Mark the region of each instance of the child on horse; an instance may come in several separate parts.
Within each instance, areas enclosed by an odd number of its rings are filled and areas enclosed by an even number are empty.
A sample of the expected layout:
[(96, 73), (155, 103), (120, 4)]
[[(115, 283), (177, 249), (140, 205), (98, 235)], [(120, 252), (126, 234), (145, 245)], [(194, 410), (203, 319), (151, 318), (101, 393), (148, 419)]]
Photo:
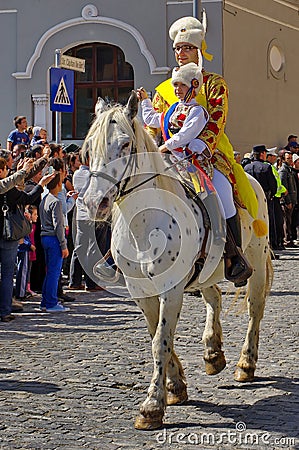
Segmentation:
[[(198, 159), (212, 179), (215, 188), (221, 200), (224, 209), (224, 213), (229, 225), (230, 218), (235, 218), (236, 214), (232, 190), (228, 179), (218, 170), (209, 163), (211, 155), (207, 147), (203, 147), (201, 139), (197, 139), (209, 120), (209, 116), (205, 108), (197, 103), (195, 99), (203, 83), (202, 66), (192, 62), (173, 69), (171, 81), (175, 94), (179, 101), (170, 106), (166, 112), (157, 113), (151, 103), (144, 88), (137, 89), (137, 96), (141, 102), (142, 112), (142, 117), (146, 125), (152, 128), (161, 128), (165, 143), (158, 148), (162, 152), (170, 151), (178, 159), (185, 159), (186, 153), (192, 155), (192, 161), (198, 168)], [(253, 271), (242, 254), (241, 247), (241, 238), (235, 243), (232, 237), (236, 234), (240, 235), (239, 230), (231, 233), (226, 246), (226, 277), (238, 286), (244, 285)]]

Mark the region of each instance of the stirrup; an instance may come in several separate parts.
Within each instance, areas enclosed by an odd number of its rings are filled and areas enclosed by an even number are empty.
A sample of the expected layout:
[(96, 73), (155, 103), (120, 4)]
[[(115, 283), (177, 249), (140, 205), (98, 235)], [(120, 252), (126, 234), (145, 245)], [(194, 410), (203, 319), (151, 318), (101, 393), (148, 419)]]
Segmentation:
[(106, 282), (115, 283), (118, 281), (120, 274), (119, 270), (114, 266), (114, 267), (109, 265), (106, 261), (102, 263), (100, 260), (99, 262), (95, 264), (93, 269), (93, 273), (102, 280)]

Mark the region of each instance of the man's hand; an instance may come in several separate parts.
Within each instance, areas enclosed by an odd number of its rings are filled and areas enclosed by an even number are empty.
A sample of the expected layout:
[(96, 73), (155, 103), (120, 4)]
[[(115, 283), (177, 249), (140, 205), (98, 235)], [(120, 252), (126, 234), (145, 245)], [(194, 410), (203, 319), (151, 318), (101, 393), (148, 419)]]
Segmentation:
[(62, 252), (62, 258), (64, 259), (68, 257), (69, 253), (68, 249), (66, 248), (67, 249), (63, 249)]
[(42, 186), (43, 187), (47, 184), (56, 176), (58, 172), (54, 171), (53, 173), (45, 175), (42, 177), (38, 184)]
[(78, 192), (74, 190), (71, 190), (67, 192), (67, 197), (71, 197), (75, 200), (76, 200), (79, 194)]
[(17, 170), (21, 170), (22, 169), (26, 170), (27, 174), (32, 168), (34, 163), (34, 160), (31, 158), (25, 158), (25, 159), (20, 161), (17, 166)]
[(42, 152), (42, 156), (46, 158), (49, 158), (51, 151), (49, 144), (45, 145)]
[(137, 97), (139, 101), (141, 101), (148, 98), (148, 97), (147, 93), (143, 87), (139, 87), (141, 88), (138, 88), (136, 92), (137, 92)]

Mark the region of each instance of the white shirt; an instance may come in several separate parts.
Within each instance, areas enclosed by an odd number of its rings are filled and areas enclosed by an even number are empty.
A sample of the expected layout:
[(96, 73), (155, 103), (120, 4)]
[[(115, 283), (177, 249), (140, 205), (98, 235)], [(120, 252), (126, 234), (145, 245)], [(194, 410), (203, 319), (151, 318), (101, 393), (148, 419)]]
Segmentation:
[[(180, 158), (184, 156), (181, 152), (176, 152), (175, 149), (187, 146), (192, 152), (200, 154), (205, 150), (206, 146), (204, 142), (197, 138), (208, 121), (208, 114), (204, 108), (195, 101), (193, 98), (189, 103), (184, 104), (191, 107), (189, 113), (184, 121), (182, 128), (169, 139), (165, 143), (166, 148)], [(161, 128), (161, 118), (162, 114), (155, 111), (150, 100), (145, 98), (141, 103), (143, 120), (146, 125), (155, 128)]]

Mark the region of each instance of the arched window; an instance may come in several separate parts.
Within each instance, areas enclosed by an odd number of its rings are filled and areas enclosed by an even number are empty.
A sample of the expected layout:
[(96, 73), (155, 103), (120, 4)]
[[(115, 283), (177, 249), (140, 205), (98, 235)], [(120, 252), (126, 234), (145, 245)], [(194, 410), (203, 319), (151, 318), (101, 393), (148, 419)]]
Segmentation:
[(85, 73), (75, 72), (75, 92), (74, 101), (75, 105), (73, 113), (62, 113), (61, 122), (61, 136), (63, 140), (74, 139), (84, 139), (93, 119), (94, 107), (99, 96), (106, 100), (124, 104), (127, 100), (130, 92), (134, 87), (134, 74), (132, 66), (125, 61), (125, 57), (123, 51), (114, 45), (93, 43), (78, 46), (68, 50), (65, 54), (71, 56), (77, 57), (85, 60)]

